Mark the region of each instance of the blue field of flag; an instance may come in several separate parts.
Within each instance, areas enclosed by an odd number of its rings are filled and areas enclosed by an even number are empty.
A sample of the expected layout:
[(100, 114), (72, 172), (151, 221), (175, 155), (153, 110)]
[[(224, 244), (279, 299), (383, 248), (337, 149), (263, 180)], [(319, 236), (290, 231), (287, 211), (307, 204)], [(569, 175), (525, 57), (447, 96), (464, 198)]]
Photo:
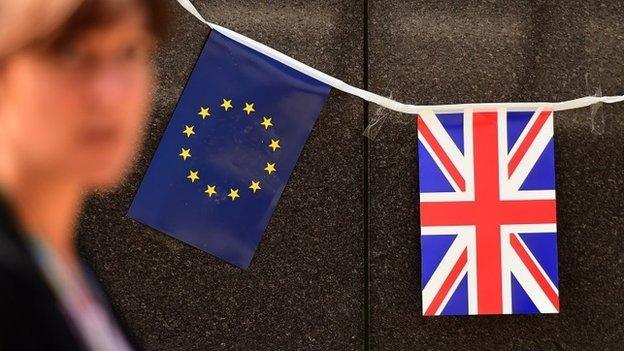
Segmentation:
[(131, 206), (129, 216), (152, 227), (242, 268), (249, 266), (261, 238), (329, 92), (330, 87), (212, 30)]

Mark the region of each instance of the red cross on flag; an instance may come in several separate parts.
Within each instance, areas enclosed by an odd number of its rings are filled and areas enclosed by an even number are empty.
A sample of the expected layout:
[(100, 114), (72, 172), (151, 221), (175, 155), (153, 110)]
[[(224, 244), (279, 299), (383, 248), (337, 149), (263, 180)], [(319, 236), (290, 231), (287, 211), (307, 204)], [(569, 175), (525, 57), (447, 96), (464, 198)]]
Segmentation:
[(422, 298), (424, 315), (503, 314), (525, 313), (557, 313), (559, 309), (557, 263), (555, 183), (553, 127), (553, 112), (548, 110), (514, 111), (501, 108), (489, 110), (466, 110), (455, 113), (436, 113), (426, 110), (419, 115), (418, 128), (422, 269)]

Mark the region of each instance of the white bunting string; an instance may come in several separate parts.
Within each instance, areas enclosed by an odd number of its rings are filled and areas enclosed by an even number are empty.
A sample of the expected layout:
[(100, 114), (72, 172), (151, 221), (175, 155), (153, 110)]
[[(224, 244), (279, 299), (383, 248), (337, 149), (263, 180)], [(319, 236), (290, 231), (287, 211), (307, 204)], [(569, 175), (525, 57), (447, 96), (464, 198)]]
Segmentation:
[(238, 33), (208, 21), (200, 14), (190, 0), (177, 0), (179, 4), (201, 21), (225, 36), (237, 42), (263, 54), (300, 72), (316, 79), (334, 88), (394, 111), (409, 114), (417, 114), (421, 111), (428, 110), (436, 112), (449, 111), (459, 111), (467, 108), (478, 109), (498, 108), (517, 109), (531, 109), (542, 108), (554, 111), (560, 111), (581, 108), (600, 103), (615, 103), (624, 101), (624, 95), (614, 96), (589, 96), (561, 102), (531, 102), (509, 103), (475, 103), (432, 105), (417, 105), (405, 104), (350, 85), (343, 81), (311, 67), (274, 49)]

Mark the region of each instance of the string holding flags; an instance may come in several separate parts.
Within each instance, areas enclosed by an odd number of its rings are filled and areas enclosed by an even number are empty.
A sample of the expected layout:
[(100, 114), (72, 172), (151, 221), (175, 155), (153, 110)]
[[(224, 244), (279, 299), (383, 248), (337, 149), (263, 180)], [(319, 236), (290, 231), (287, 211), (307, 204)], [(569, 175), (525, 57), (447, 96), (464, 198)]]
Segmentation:
[(554, 111), (561, 111), (586, 107), (599, 103), (605, 103), (610, 104), (624, 101), (624, 95), (610, 96), (588, 96), (572, 100), (557, 102), (528, 102), (494, 103), (474, 103), (431, 105), (422, 105), (406, 104), (353, 86), (341, 80), (309, 66), (270, 47), (236, 32), (206, 20), (189, 0), (177, 0), (180, 5), (202, 22), (206, 24), (212, 29), (235, 41), (269, 57), (304, 74), (316, 79), (334, 88), (396, 112), (418, 115), (422, 110), (429, 110), (437, 112), (459, 111), (470, 108), (487, 109), (494, 109), (501, 107), (515, 109), (531, 109), (542, 108)]
[[(562, 102), (521, 102), (427, 105), (407, 104), (355, 87), (245, 36), (205, 20), (189, 0), (176, 0), (189, 12), (212, 29), (129, 211), (129, 216), (239, 267), (247, 269), (305, 143), (332, 87), (398, 113), (417, 115), (420, 195), (423, 315), (554, 313), (559, 311), (557, 260), (555, 178), (553, 117), (555, 112), (606, 103), (624, 102), (624, 96), (589, 96)], [(378, 117), (369, 128), (381, 125), (384, 119)]]

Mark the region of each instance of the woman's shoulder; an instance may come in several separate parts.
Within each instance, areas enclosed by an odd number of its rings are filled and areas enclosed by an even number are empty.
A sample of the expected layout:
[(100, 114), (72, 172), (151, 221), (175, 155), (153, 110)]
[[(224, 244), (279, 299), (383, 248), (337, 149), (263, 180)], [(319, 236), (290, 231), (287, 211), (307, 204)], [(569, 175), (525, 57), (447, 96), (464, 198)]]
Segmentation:
[(40, 288), (41, 284), (39, 275), (28, 254), (27, 250), (16, 237), (19, 233), (12, 232), (4, 226), (0, 226), (0, 304), (7, 308), (18, 305), (32, 299), (36, 299), (42, 292)]
[(30, 268), (28, 262), (28, 254), (26, 244), (13, 212), (12, 212), (8, 202), (0, 190), (0, 278), (5, 279), (10, 279), (15, 278), (16, 272)]
[[(27, 251), (23, 244), (15, 237), (19, 234), (11, 231), (11, 229), (4, 226), (0, 226), (0, 282), (5, 282), (14, 281), (16, 282), (28, 280), (26, 278), (33, 273), (34, 268), (30, 262)], [(0, 283), (0, 286), (6, 287), (8, 285)]]
[(54, 298), (29, 251), (27, 242), (14, 217), (6, 204), (0, 196), (0, 312), (0, 350), (66, 349), (71, 350), (80, 349), (71, 334)]
[(17, 232), (12, 232), (3, 225), (0, 225), (0, 312), (0, 350), (9, 350), (62, 349), (69, 350), (75, 350), (80, 348), (72, 335), (58, 307), (57, 302), (47, 287), (46, 282), (37, 269), (23, 241), (16, 239)]
[[(0, 203), (0, 282), (6, 282), (15, 281), (13, 282), (27, 281), (30, 276), (32, 278), (36, 271), (29, 254), (25, 240), (17, 227), (13, 219)], [(0, 283), (0, 286), (8, 286)]]
[(41, 278), (31, 255), (29, 251), (26, 239), (6, 201), (0, 193), (0, 281), (1, 293), (5, 295), (18, 288), (22, 289), (19, 295), (26, 295), (36, 287)]

